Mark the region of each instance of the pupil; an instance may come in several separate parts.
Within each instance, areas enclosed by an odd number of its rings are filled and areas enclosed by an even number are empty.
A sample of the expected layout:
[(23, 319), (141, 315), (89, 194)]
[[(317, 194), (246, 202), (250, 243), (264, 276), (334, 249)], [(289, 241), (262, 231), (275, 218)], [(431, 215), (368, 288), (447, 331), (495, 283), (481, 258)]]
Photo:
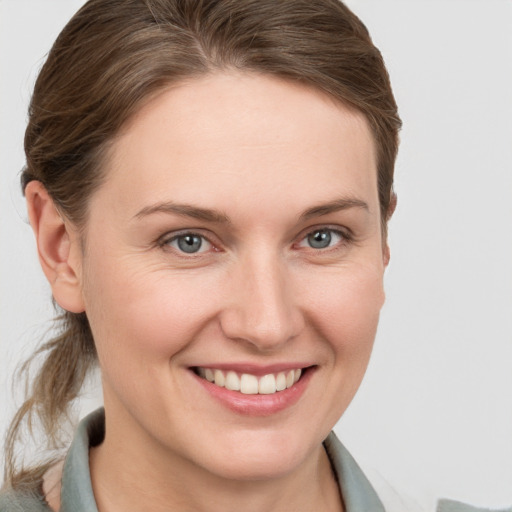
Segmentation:
[(185, 235), (177, 239), (180, 250), (187, 253), (192, 253), (196, 252), (201, 248), (202, 242), (201, 237), (194, 235)]
[(324, 230), (320, 230), (308, 235), (308, 242), (311, 247), (320, 249), (325, 248), (329, 246), (331, 242), (331, 235), (329, 231)]

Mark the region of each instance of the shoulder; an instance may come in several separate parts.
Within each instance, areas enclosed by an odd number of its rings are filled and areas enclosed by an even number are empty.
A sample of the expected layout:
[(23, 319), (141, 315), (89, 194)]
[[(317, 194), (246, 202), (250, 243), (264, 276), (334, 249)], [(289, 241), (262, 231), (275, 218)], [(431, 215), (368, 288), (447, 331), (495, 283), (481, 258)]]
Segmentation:
[(324, 442), (324, 444), (340, 486), (340, 491), (343, 496), (347, 512), (371, 511), (376, 512), (422, 512), (421, 507), (410, 498), (398, 492), (376, 471), (363, 471), (332, 431)]
[(44, 499), (39, 493), (35, 493), (10, 491), (2, 491), (0, 494), (0, 512), (51, 512)]
[(437, 512), (512, 512), (512, 507), (510, 508), (497, 510), (497, 509), (482, 508), (476, 507), (459, 502), (445, 499), (441, 499), (438, 504)]
[(426, 512), (424, 505), (419, 503), (399, 486), (385, 478), (380, 472), (372, 468), (365, 468), (365, 474), (377, 493), (387, 512)]

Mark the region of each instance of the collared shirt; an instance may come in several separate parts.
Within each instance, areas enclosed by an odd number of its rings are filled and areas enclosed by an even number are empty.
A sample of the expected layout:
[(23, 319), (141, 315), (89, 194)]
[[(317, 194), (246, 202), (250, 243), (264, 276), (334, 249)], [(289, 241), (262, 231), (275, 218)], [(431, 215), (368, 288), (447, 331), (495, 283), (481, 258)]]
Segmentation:
[(438, 504), (437, 512), (512, 512), (512, 507), (510, 508), (497, 510), (497, 509), (480, 508), (469, 505), (456, 501), (445, 499), (441, 499)]
[[(63, 469), (61, 487), (61, 503), (60, 512), (98, 512), (92, 488), (89, 467), (89, 448), (102, 442), (104, 435), (105, 422), (103, 409), (99, 409), (82, 420), (78, 427), (66, 457)], [(332, 431), (324, 442), (325, 448), (338, 481), (346, 512), (385, 512), (383, 505), (369, 482), (357, 464)], [(41, 494), (28, 496), (17, 493), (8, 493), (0, 497), (0, 512), (50, 512), (50, 509)]]

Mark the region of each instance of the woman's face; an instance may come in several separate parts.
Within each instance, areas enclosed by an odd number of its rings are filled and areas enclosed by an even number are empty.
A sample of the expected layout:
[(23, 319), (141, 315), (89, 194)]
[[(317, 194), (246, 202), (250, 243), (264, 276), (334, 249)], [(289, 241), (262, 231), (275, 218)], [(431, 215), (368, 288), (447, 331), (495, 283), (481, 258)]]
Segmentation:
[(229, 73), (211, 75), (162, 92), (140, 111), (113, 143), (105, 182), (92, 198), (81, 267), (81, 296), (96, 342), (103, 380), (108, 434), (129, 451), (158, 459), (164, 457), (226, 477), (248, 479), (288, 474), (318, 452), (322, 441), (347, 407), (362, 380), (369, 358), (384, 297), (382, 282), (386, 259), (381, 236), (374, 146), (365, 118), (313, 89), (264, 76)]

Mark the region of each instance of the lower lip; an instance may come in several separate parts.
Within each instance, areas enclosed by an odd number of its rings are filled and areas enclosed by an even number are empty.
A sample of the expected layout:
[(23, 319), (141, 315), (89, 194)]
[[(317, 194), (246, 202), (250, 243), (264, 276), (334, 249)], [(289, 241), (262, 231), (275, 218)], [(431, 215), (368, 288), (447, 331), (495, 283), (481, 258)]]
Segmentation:
[(229, 409), (239, 414), (250, 416), (269, 416), (275, 414), (284, 410), (298, 402), (306, 389), (315, 369), (314, 367), (309, 367), (303, 374), (297, 383), (288, 389), (271, 394), (244, 394), (238, 391), (233, 391), (216, 385), (197, 375), (191, 370), (195, 378), (212, 397)]

